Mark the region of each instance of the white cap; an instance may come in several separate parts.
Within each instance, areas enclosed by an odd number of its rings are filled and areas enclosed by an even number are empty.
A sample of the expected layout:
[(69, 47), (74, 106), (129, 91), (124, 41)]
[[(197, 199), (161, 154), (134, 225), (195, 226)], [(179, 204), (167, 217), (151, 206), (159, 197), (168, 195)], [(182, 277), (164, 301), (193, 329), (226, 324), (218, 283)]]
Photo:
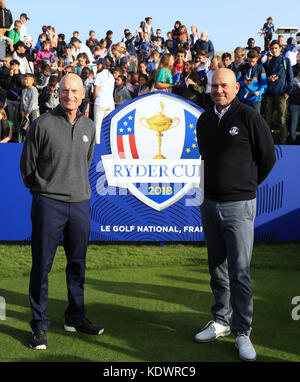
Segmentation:
[(32, 39), (31, 35), (28, 34), (24, 36), (24, 40), (27, 42), (33, 41), (32, 40)]

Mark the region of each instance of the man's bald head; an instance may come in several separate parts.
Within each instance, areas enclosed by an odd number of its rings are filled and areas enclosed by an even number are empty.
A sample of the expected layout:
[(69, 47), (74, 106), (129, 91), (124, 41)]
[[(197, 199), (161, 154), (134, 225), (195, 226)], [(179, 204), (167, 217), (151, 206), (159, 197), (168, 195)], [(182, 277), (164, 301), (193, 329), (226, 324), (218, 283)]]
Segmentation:
[(72, 73), (68, 73), (61, 79), (59, 89), (59, 93), (60, 103), (63, 109), (68, 113), (76, 112), (81, 104), (83, 99), (85, 95), (85, 89), (83, 85), (82, 80), (77, 74)]
[(64, 86), (66, 81), (69, 83), (72, 83), (73, 85), (77, 83), (77, 85), (83, 89), (83, 85), (82, 80), (77, 74), (73, 73), (67, 73), (66, 75), (61, 78), (60, 83), (60, 88)]
[(219, 110), (221, 110), (226, 107), (229, 106), (238, 93), (239, 91), (239, 84), (236, 80), (235, 73), (230, 69), (224, 68), (216, 70), (212, 78), (211, 97), (213, 101), (216, 105)]

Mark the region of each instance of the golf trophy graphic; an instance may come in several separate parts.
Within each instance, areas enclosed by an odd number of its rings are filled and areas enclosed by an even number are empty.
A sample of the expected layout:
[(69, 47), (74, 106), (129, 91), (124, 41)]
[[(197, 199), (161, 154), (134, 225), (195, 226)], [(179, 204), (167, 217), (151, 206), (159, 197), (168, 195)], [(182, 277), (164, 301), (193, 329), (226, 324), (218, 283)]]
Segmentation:
[(166, 159), (166, 157), (162, 155), (161, 151), (163, 132), (170, 130), (178, 126), (180, 122), (180, 119), (176, 117), (174, 119), (170, 118), (169, 118), (163, 114), (164, 108), (164, 106), (162, 102), (160, 102), (160, 106), (161, 110), (156, 115), (152, 117), (147, 119), (144, 117), (140, 119), (140, 122), (142, 126), (154, 131), (157, 132), (158, 142), (158, 154), (152, 159)]

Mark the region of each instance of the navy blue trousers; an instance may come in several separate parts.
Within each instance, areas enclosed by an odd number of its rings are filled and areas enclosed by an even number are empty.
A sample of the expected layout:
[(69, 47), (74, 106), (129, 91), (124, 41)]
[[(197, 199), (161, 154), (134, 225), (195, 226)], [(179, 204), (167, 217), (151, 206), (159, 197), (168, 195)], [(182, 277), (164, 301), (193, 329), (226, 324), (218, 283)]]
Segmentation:
[(65, 318), (66, 322), (72, 322), (81, 320), (85, 318), (84, 292), (86, 254), (90, 230), (90, 217), (89, 213), (90, 201), (74, 202), (71, 203), (58, 201), (38, 195), (33, 195), (31, 214), (32, 226), (32, 265), (30, 277), (29, 293), (29, 297), (32, 314), (32, 320), (30, 323), (32, 330), (47, 330), (51, 320), (46, 316), (46, 312), (48, 301), (48, 275), (51, 269), (57, 248), (62, 235), (64, 236), (64, 247), (67, 259), (66, 274), (66, 278), (68, 294), (68, 304), (65, 314)]

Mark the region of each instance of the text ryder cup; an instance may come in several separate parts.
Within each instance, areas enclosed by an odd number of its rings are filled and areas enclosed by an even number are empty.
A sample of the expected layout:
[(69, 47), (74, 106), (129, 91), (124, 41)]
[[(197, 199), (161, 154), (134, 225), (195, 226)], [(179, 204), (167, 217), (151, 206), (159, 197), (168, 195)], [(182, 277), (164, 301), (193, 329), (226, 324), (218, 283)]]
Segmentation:
[(125, 165), (119, 163), (113, 165), (113, 173), (114, 178), (147, 178), (147, 180), (154, 178), (176, 179), (180, 181), (181, 178), (200, 178), (201, 173), (201, 169), (200, 165), (196, 164), (183, 164), (167, 165), (161, 164), (157, 165), (155, 164), (143, 165), (145, 164), (129, 165), (125, 164)]

